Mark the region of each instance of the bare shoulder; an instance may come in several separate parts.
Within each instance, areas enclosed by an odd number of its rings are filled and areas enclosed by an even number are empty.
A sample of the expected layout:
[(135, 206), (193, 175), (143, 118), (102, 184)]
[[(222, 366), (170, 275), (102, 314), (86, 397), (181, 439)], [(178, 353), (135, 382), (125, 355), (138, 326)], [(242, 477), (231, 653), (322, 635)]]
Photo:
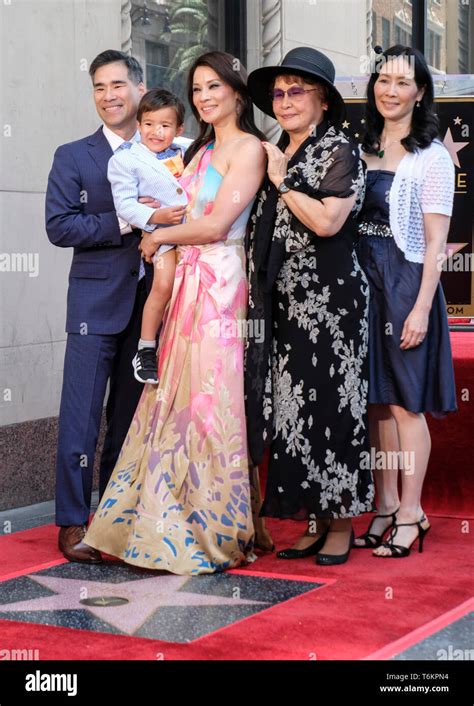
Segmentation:
[(263, 146), (261, 140), (257, 136), (250, 134), (246, 134), (239, 138), (237, 143), (239, 149), (243, 149), (251, 153), (258, 154), (260, 153), (265, 154)]
[(214, 165), (222, 174), (226, 174), (230, 169), (239, 169), (242, 165), (247, 166), (250, 164), (257, 166), (261, 164), (263, 169), (265, 158), (265, 152), (261, 142), (256, 136), (250, 134), (242, 133), (220, 146), (219, 150), (215, 154), (213, 159)]
[(243, 163), (247, 164), (251, 163), (255, 165), (261, 163), (263, 164), (266, 158), (264, 149), (262, 143), (258, 137), (250, 134), (247, 134), (235, 139), (234, 143), (228, 153), (228, 158), (229, 166), (232, 164), (239, 165)]
[(255, 149), (257, 147), (262, 147), (261, 140), (256, 136), (252, 134), (248, 133), (244, 133), (236, 139), (239, 145), (253, 145)]

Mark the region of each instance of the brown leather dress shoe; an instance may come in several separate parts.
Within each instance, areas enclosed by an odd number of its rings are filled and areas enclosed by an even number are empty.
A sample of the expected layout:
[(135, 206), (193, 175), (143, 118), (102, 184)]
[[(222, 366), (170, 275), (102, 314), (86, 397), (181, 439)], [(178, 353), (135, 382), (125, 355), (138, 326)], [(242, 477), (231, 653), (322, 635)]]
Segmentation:
[(72, 562), (76, 562), (94, 564), (102, 563), (102, 558), (100, 552), (86, 544), (83, 541), (87, 529), (85, 525), (82, 526), (69, 526), (60, 528), (58, 540), (58, 546), (60, 550), (67, 559)]

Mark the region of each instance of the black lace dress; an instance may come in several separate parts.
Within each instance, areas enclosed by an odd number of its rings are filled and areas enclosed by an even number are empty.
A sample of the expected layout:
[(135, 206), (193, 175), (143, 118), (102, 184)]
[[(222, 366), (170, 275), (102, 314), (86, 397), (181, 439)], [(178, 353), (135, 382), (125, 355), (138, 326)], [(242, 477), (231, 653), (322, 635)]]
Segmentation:
[(364, 192), (363, 171), (356, 146), (332, 126), (321, 125), (316, 136), (304, 142), (289, 163), (287, 180), (296, 189), (318, 199), (328, 196), (348, 197), (357, 194), (357, 201), (341, 231), (332, 237), (319, 237), (293, 216), (270, 182), (265, 183), (254, 207), (249, 238), (249, 333), (258, 319), (266, 324), (264, 340), (248, 335), (245, 380), (250, 457), (259, 464), (265, 446), (271, 446), (266, 494), (261, 514), (265, 516), (299, 519), (314, 517), (351, 517), (372, 510), (374, 491), (367, 456), (369, 446), (367, 411), (368, 375), (368, 284), (355, 254), (356, 216), (360, 209)]

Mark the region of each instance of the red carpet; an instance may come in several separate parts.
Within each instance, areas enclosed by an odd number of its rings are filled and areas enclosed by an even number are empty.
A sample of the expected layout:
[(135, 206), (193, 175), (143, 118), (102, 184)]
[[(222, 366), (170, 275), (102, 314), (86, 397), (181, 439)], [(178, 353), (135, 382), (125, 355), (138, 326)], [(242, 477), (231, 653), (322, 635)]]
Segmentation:
[[(403, 640), (404, 649), (418, 639), (416, 631), (436, 620), (442, 624), (444, 614), (460, 608), (471, 596), (469, 577), (472, 552), (471, 535), (463, 532), (460, 520), (432, 517), (433, 528), (427, 538), (425, 553), (415, 553), (403, 561), (375, 559), (366, 551), (353, 551), (347, 564), (335, 568), (317, 567), (312, 559), (289, 562), (276, 559), (274, 554), (261, 556), (254, 564), (237, 571), (250, 574), (324, 582), (325, 586), (270, 608), (187, 644), (183, 644), (1, 620), (2, 649), (16, 649), (23, 645), (40, 650), (40, 660), (89, 659), (157, 659), (306, 660), (363, 659), (390, 652), (392, 643)], [(48, 526), (0, 538), (3, 560), (0, 581), (63, 561), (56, 548), (56, 528)], [(278, 549), (291, 543), (301, 533), (302, 524), (290, 521), (270, 521), (269, 525)], [(367, 519), (357, 519), (356, 532), (366, 527)]]
[(432, 441), (432, 452), (424, 488), (423, 504), (427, 512), (441, 514), (448, 517), (474, 518), (474, 471), (472, 439), (474, 425), (474, 332), (452, 332), (451, 336), (456, 382), (458, 406), (459, 411), (441, 420), (437, 420), (427, 415)]
[[(0, 621), (3, 649), (15, 650), (27, 644), (30, 650), (39, 649), (41, 660), (89, 659), (130, 660), (203, 660), (310, 660), (334, 660), (389, 659), (472, 610), (472, 540), (465, 519), (473, 517), (474, 499), (471, 440), (473, 429), (470, 396), (474, 395), (474, 333), (452, 333), (459, 411), (444, 420), (429, 420), (433, 443), (433, 448), (423, 502), (433, 524), (422, 555), (414, 552), (405, 560), (378, 560), (367, 551), (353, 550), (348, 563), (338, 567), (318, 567), (311, 558), (298, 561), (280, 561), (273, 554), (260, 556), (258, 561), (236, 572), (250, 575), (320, 582), (324, 585), (185, 644), (11, 621)], [(1, 557), (0, 582), (65, 562), (56, 547), (57, 527), (46, 526), (0, 537)], [(303, 523), (272, 520), (268, 524), (277, 548), (291, 545), (301, 532)], [(364, 517), (354, 521), (356, 535), (367, 528), (368, 518)]]

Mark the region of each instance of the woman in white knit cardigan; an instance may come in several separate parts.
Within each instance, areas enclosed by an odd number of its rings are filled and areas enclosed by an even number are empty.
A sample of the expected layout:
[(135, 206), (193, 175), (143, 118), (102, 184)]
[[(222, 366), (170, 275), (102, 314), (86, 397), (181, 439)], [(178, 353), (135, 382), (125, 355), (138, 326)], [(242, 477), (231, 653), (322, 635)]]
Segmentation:
[[(433, 110), (433, 82), (423, 55), (417, 50), (397, 45), (379, 55), (376, 69), (370, 78), (367, 90), (366, 131), (362, 145), (362, 155), (367, 167), (367, 186), (365, 202), (360, 215), (358, 256), (370, 284), (369, 327), (369, 411), (371, 446), (378, 500), (378, 511), (366, 533), (354, 540), (356, 547), (373, 549), (376, 557), (404, 558), (417, 538), (419, 551), (423, 549), (423, 539), (430, 526), (421, 506), (421, 492), (430, 454), (431, 442), (424, 411), (440, 416), (457, 409), (449, 332), (444, 297), (439, 279), (451, 216), (454, 188), (454, 167), (449, 153), (438, 139), (438, 122)], [(400, 472), (402, 493), (399, 498), (398, 481)]]

